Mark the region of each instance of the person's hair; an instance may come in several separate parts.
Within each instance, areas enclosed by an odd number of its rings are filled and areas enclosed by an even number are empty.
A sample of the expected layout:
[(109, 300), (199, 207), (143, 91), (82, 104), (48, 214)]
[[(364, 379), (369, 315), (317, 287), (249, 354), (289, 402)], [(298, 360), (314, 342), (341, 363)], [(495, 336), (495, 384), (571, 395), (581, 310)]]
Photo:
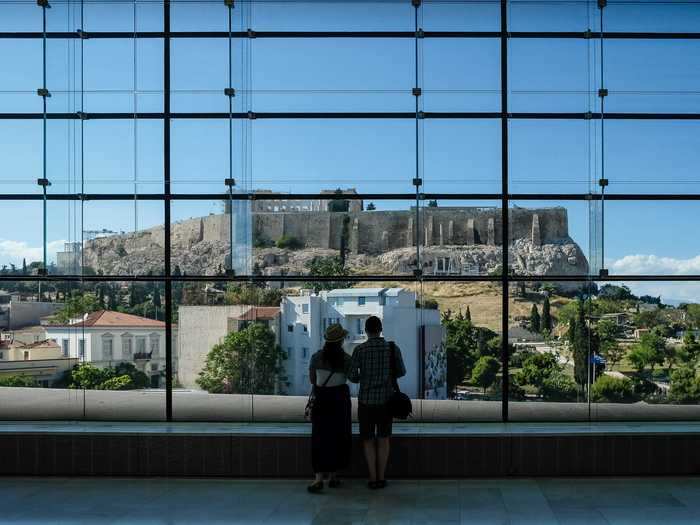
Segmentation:
[(344, 369), (344, 357), (343, 340), (332, 342), (326, 341), (322, 350), (322, 357), (323, 361), (329, 364), (332, 370)]
[(367, 333), (378, 334), (382, 333), (382, 322), (377, 316), (371, 316), (366, 319), (365, 324), (365, 330)]

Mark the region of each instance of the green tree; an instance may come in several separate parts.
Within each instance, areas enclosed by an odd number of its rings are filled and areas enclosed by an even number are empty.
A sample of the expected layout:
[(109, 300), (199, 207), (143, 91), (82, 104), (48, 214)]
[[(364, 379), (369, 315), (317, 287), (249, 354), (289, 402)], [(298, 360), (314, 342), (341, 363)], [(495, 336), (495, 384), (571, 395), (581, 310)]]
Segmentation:
[(74, 389), (86, 389), (90, 390), (99, 389), (103, 382), (108, 379), (110, 375), (107, 371), (107, 369), (98, 368), (90, 363), (80, 363), (74, 367), (70, 373), (69, 384), (69, 388)]
[(603, 402), (612, 403), (629, 403), (637, 401), (638, 398), (634, 391), (634, 387), (633, 382), (628, 379), (619, 378), (608, 375), (601, 375), (596, 380), (591, 389), (591, 401), (599, 403)]
[(81, 317), (85, 314), (97, 311), (103, 308), (98, 299), (93, 293), (84, 293), (74, 292), (65, 300), (63, 308), (56, 312), (53, 317), (53, 320), (59, 323), (67, 323), (72, 319)]
[(532, 332), (539, 333), (540, 331), (540, 323), (541, 319), (536, 304), (533, 304), (531, 309), (530, 318), (530, 329)]
[(688, 366), (682, 366), (672, 372), (669, 393), (669, 399), (675, 403), (684, 404), (692, 404), (697, 403), (700, 399), (700, 382), (697, 377), (695, 369)]
[[(343, 263), (339, 257), (328, 256), (330, 257), (314, 257), (307, 265), (310, 276), (321, 277), (339, 277), (345, 274)], [(350, 287), (351, 283), (344, 281), (316, 281), (318, 282), (308, 283), (305, 286), (313, 288), (315, 292), (322, 290), (330, 290)]]
[(252, 323), (239, 332), (232, 332), (227, 335), (222, 343), (215, 345), (207, 356), (205, 365), (197, 380), (199, 386), (211, 393), (275, 394), (285, 355), (275, 341), (275, 335), (266, 324)]
[(438, 207), (438, 203), (437, 200), (429, 200), (428, 203), (427, 207), (433, 208), (437, 208)]
[(606, 360), (609, 365), (611, 370), (624, 358), (626, 351), (616, 340), (608, 340), (604, 342), (601, 341), (600, 348), (600, 352)]
[(587, 385), (589, 378), (591, 367), (589, 355), (594, 355), (597, 350), (597, 339), (594, 332), (591, 331), (586, 323), (583, 300), (579, 298), (576, 304), (576, 316), (573, 321), (573, 334), (570, 334), (570, 342), (572, 342), (572, 346), (574, 362), (574, 378), (577, 384), (583, 387)]
[(471, 376), (472, 370), (477, 360), (484, 355), (493, 355), (489, 344), (496, 339), (496, 334), (490, 330), (482, 327), (477, 327), (460, 312), (454, 317), (451, 311), (443, 313), (443, 325), (445, 329), (445, 345), (447, 361), (447, 388), (450, 393), (458, 386)]
[(690, 328), (700, 329), (700, 304), (692, 303), (683, 305), (683, 309), (685, 310), (686, 314), (687, 321)]
[(274, 306), (279, 306), (283, 296), (282, 290), (271, 288), (263, 288), (248, 284), (234, 284), (230, 283), (227, 287), (224, 299), (225, 304), (234, 305)]
[(541, 330), (543, 334), (550, 334), (552, 330), (553, 326), (550, 308), (549, 294), (545, 294), (542, 308), (541, 323)]
[(100, 389), (105, 390), (130, 390), (135, 388), (133, 384), (132, 378), (128, 375), (122, 375), (118, 376), (112, 377), (106, 380), (100, 385)]
[(370, 202), (367, 207), (366, 210), (368, 211), (372, 211), (376, 210), (376, 207), (374, 203), (372, 202)]
[(546, 379), (551, 376), (554, 371), (558, 370), (558, 363), (555, 355), (551, 353), (536, 353), (532, 353), (523, 359), (521, 368), (517, 374), (517, 382), (522, 385), (528, 384), (533, 386), (539, 390), (541, 389)]
[(500, 368), (500, 363), (496, 358), (489, 356), (482, 356), (477, 361), (472, 372), (472, 382), (476, 385), (482, 388), (485, 394), (487, 389), (491, 387), (497, 379), (497, 375)]
[(23, 258), (22, 263), (22, 274), (25, 275), (27, 274), (27, 267), (26, 258)]
[(698, 342), (692, 332), (685, 332), (683, 339), (683, 343), (678, 353), (678, 357), (683, 364), (693, 367), (697, 364), (698, 357), (700, 356), (700, 342)]
[(666, 356), (666, 345), (665, 340), (658, 332), (652, 331), (643, 334), (638, 343), (636, 343), (628, 354), (628, 358), (641, 377), (646, 369), (648, 367), (653, 374), (654, 367), (662, 365)]
[(545, 378), (540, 389), (540, 393), (545, 401), (560, 402), (567, 402), (576, 401), (578, 390), (577, 385), (571, 377), (563, 373), (559, 366), (554, 370)]
[(466, 310), (465, 315), (465, 319), (471, 322), (471, 314), (469, 305), (468, 304)]

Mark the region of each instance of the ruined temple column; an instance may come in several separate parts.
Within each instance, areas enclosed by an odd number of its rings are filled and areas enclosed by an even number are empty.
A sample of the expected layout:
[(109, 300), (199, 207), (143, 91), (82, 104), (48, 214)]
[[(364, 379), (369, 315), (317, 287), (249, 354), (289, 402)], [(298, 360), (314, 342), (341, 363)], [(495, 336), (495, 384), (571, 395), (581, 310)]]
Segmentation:
[(357, 255), (359, 252), (359, 223), (357, 217), (353, 221), (351, 234), (350, 235), (350, 249), (352, 254)]
[(413, 218), (409, 216), (408, 220), (407, 237), (406, 246), (410, 248), (414, 245), (414, 235)]
[(539, 218), (538, 214), (533, 214), (532, 220), (531, 235), (531, 240), (533, 245), (537, 246), (541, 246), (542, 242), (541, 240), (541, 236)]
[(439, 224), (439, 244), (441, 247), (444, 246), (443, 226), (442, 224)]
[(474, 219), (468, 219), (467, 223), (466, 234), (466, 245), (474, 245), (476, 240), (475, 232)]
[(455, 221), (451, 220), (448, 223), (448, 231), (447, 235), (448, 239), (448, 244), (452, 245), (455, 244), (454, 239), (454, 222)]
[(429, 235), (428, 228), (427, 225), (424, 229), (424, 246), (427, 247), (429, 246)]
[(490, 218), (488, 219), (487, 230), (487, 244), (491, 246), (495, 246), (495, 229), (494, 218)]
[(389, 235), (387, 231), (383, 231), (381, 235), (381, 249), (383, 253), (387, 252), (389, 249)]
[(426, 230), (426, 234), (425, 245), (429, 246), (433, 244), (434, 218), (431, 214), (428, 218)]

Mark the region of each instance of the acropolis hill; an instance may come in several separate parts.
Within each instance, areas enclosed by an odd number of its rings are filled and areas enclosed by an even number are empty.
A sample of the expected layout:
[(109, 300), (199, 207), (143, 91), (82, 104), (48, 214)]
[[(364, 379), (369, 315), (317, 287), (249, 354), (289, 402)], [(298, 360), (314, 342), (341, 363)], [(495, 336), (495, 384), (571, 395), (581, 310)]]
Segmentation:
[[(253, 261), (265, 275), (304, 273), (306, 264), (313, 256), (337, 256), (344, 242), (348, 252), (347, 262), (351, 271), (362, 273), (377, 272), (385, 273), (410, 272), (415, 266), (416, 240), (420, 243), (424, 272), (428, 274), (486, 274), (500, 267), (502, 226), (500, 209), (475, 207), (423, 207), (418, 217), (415, 210), (334, 212), (328, 211), (255, 211), (251, 213), (250, 230), (258, 248), (252, 248)], [(511, 265), (519, 273), (527, 275), (585, 275), (588, 271), (588, 261), (577, 243), (569, 237), (567, 211), (562, 207), (546, 208), (515, 208), (510, 210)], [(172, 224), (172, 265), (185, 273), (211, 275), (224, 268), (229, 248), (230, 215), (222, 213), (182, 221)], [(86, 265), (108, 274), (133, 272), (139, 274), (162, 271), (164, 229), (159, 227), (128, 234), (99, 238), (85, 243)], [(300, 245), (300, 249), (284, 249), (271, 246), (283, 236), (294, 238)], [(234, 228), (250, 226), (238, 223)]]

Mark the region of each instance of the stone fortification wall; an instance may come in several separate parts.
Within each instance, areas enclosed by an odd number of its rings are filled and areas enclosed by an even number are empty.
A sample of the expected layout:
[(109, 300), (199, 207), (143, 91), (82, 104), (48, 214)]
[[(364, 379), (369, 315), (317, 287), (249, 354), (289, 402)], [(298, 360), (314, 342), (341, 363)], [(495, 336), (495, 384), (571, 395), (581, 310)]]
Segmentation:
[[(415, 211), (379, 211), (348, 213), (308, 212), (278, 213), (253, 213), (254, 235), (274, 241), (285, 235), (296, 237), (306, 248), (322, 248), (339, 249), (346, 220), (349, 249), (354, 253), (378, 254), (391, 250), (413, 246), (417, 241), (423, 246), (466, 245), (500, 245), (502, 227), (500, 209), (494, 208), (457, 207), (453, 208), (424, 208), (417, 219)], [(555, 243), (568, 240), (568, 220), (566, 208), (528, 209), (517, 208), (510, 210), (510, 239), (529, 239), (536, 245)], [(203, 219), (205, 221), (213, 220), (214, 215)], [(210, 240), (207, 235), (205, 226), (205, 240)]]

